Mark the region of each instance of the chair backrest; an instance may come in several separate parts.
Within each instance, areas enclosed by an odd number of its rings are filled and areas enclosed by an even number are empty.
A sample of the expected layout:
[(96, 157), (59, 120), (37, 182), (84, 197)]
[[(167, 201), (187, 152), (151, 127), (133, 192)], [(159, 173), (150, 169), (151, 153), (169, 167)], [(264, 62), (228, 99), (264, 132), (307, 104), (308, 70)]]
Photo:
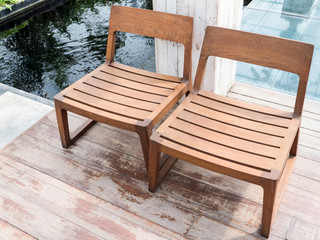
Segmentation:
[(297, 74), (299, 77), (299, 83), (294, 112), (295, 115), (301, 115), (306, 91), (307, 84), (314, 46), (310, 44), (287, 39), (262, 35), (230, 29), (208, 26), (206, 30), (195, 80), (194, 87), (195, 92), (200, 90), (205, 71), (206, 64), (209, 56), (215, 56), (254, 64), (285, 71)]
[(113, 5), (111, 9), (110, 21), (108, 38), (106, 60), (107, 64), (113, 62), (114, 56), (116, 32), (119, 31), (167, 40), (183, 44), (185, 49), (184, 54), (184, 61), (183, 80), (192, 82), (191, 79), (191, 67), (192, 47), (193, 25), (193, 18), (185, 16), (147, 10)]

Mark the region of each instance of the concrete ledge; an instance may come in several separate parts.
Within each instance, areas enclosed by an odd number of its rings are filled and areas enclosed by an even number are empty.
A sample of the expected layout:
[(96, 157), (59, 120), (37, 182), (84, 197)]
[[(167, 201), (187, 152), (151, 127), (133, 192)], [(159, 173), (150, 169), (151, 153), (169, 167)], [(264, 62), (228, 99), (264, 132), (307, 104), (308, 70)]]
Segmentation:
[(21, 96), (29, 99), (46, 105), (52, 107), (54, 107), (54, 104), (52, 100), (46, 99), (36, 95), (26, 92), (22, 90), (17, 89), (7, 85), (0, 83), (0, 95), (3, 94), (8, 91)]
[(24, 131), (35, 123), (39, 120), (45, 115), (53, 109), (53, 108), (49, 106), (29, 99), (11, 92), (6, 92), (0, 96), (0, 149), (6, 145), (14, 139)]
[(22, 2), (20, 2), (11, 6), (12, 10), (11, 12), (9, 9), (4, 9), (0, 10), (0, 31), (3, 31), (9, 29), (13, 27), (18, 23), (20, 23), (36, 15), (49, 11), (53, 10), (57, 7), (70, 0), (25, 0)]
[(4, 18), (5, 16), (10, 15), (10, 14), (23, 8), (26, 8), (27, 6), (36, 2), (40, 0), (25, 0), (20, 2), (19, 2), (15, 4), (12, 4), (11, 6), (11, 10), (9, 9), (3, 8), (5, 9), (0, 10), (0, 19)]

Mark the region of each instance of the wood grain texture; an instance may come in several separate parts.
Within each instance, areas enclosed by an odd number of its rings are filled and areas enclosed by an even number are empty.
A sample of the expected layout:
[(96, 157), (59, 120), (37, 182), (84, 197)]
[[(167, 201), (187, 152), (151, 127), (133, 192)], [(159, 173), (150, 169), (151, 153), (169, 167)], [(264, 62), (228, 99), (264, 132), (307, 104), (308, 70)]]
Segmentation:
[[(66, 181), (70, 180), (70, 176), (66, 175), (65, 172), (73, 172), (71, 178), (74, 186), (85, 190), (112, 203), (121, 208), (126, 209), (138, 215), (160, 224), (164, 224), (168, 228), (181, 233), (185, 232), (188, 227), (191, 223), (194, 217), (187, 209), (182, 209), (170, 202), (166, 202), (160, 198), (155, 198), (146, 190), (146, 175), (143, 171), (144, 167), (141, 160), (115, 151), (109, 150), (107, 152), (105, 147), (84, 139), (79, 139), (78, 143), (85, 143), (77, 146), (76, 143), (70, 147), (70, 151), (64, 152), (60, 150), (58, 137), (56, 134), (46, 143), (38, 139), (36, 145), (28, 144), (27, 148), (34, 148), (33, 153), (24, 153), (25, 157), (21, 158), (21, 151), (17, 149), (13, 152), (12, 156), (18, 160), (26, 164), (33, 165), (37, 169), (49, 173), (62, 181)], [(24, 138), (15, 144), (26, 143), (32, 141), (32, 137), (24, 136)], [(35, 161), (33, 161), (42, 156), (45, 169)], [(56, 163), (63, 171), (55, 168)], [(127, 166), (121, 172), (121, 166)], [(81, 151), (86, 144), (86, 151)], [(50, 147), (50, 142), (56, 144)], [(6, 150), (12, 152), (12, 148)], [(157, 204), (158, 208), (152, 208)], [(166, 213), (170, 208), (170, 214)], [(137, 173), (137, 165), (139, 168)], [(95, 145), (100, 147), (94, 147)], [(78, 154), (73, 153), (78, 152)]]
[(0, 220), (0, 235), (2, 240), (33, 240), (37, 239), (33, 237), (22, 231), (14, 226), (11, 225), (1, 219)]
[[(166, 189), (155, 199), (147, 192), (143, 162), (139, 161), (142, 155), (136, 155), (139, 151), (125, 147), (125, 138), (120, 136), (116, 137), (119, 130), (113, 128), (111, 132), (106, 125), (97, 124), (76, 143), (67, 150), (61, 150), (57, 132), (54, 128), (56, 119), (52, 115), (43, 120), (41, 125), (36, 126), (26, 133), (22, 139), (4, 151), (6, 155), (10, 155), (17, 160), (22, 162), (65, 182), (69, 182), (75, 186), (119, 206), (130, 210), (135, 213), (173, 230), (180, 233), (185, 232), (191, 225), (198, 213), (194, 210), (203, 199), (205, 204), (200, 211), (204, 213), (210, 209), (210, 215), (216, 219), (221, 220), (243, 230), (251, 229), (250, 224), (256, 222), (255, 227), (257, 228), (259, 221), (254, 220), (259, 205), (252, 202), (247, 206), (255, 205), (254, 209), (248, 208), (248, 220), (243, 221), (241, 211), (237, 211), (237, 218), (232, 217), (238, 204), (236, 195), (230, 195), (230, 200), (234, 199), (225, 206), (220, 204), (224, 201), (219, 192), (216, 196), (206, 195), (211, 197), (207, 200), (200, 192), (206, 189), (205, 185), (195, 193), (189, 192), (194, 199), (190, 204), (188, 195), (180, 195), (188, 189), (182, 185), (179, 191), (176, 187), (176, 183), (187, 183), (187, 178), (182, 176), (171, 182), (168, 186), (173, 195), (168, 198)], [(105, 142), (96, 140), (96, 134), (89, 134), (96, 128), (96, 132), (103, 136), (113, 135), (113, 138)], [(24, 153), (16, 147), (23, 144), (26, 149), (35, 149), (31, 152)], [(131, 137), (129, 132), (127, 136), (128, 141), (140, 141), (135, 137)], [(147, 195), (151, 200), (150, 204), (144, 200)], [(80, 120), (70, 117), (74, 124)], [(111, 149), (100, 143), (110, 144)], [(40, 156), (43, 161), (36, 161)], [(110, 195), (111, 188), (115, 194)], [(72, 175), (64, 173), (72, 171)], [(193, 180), (191, 184), (198, 184)], [(247, 207), (244, 202), (241, 206)], [(114, 174), (120, 170), (120, 174)], [(186, 207), (180, 208), (187, 203)], [(124, 146), (120, 147), (123, 141)], [(44, 151), (39, 150), (44, 147)], [(121, 148), (125, 152), (121, 153)], [(109, 172), (109, 168), (114, 169)], [(65, 169), (62, 173), (60, 169)], [(221, 211), (225, 213), (221, 216)], [(216, 212), (217, 207), (220, 211)]]
[[(222, 57), (234, 60), (255, 64), (286, 71), (296, 73), (300, 78), (294, 113), (301, 116), (303, 106), (303, 102), (305, 95), (314, 46), (310, 44), (302, 43), (297, 41), (278, 38), (251, 33), (242, 32), (240, 31), (234, 34), (233, 30), (225, 29), (213, 28), (209, 27), (206, 33), (208, 41), (221, 42), (221, 44), (217, 49), (216, 44), (208, 45), (208, 47), (202, 49), (201, 57), (199, 63), (200, 67), (197, 72), (194, 86), (196, 90), (199, 90), (204, 76), (205, 63), (207, 60), (208, 56)], [(259, 52), (255, 50), (259, 48)], [(243, 44), (244, 41), (248, 44)]]
[(286, 239), (298, 240), (299, 239), (306, 239), (315, 240), (319, 238), (320, 237), (319, 232), (320, 234), (320, 227), (309, 223), (296, 218), (294, 218), (291, 223), (289, 230), (286, 236)]
[[(124, 228), (137, 235), (137, 239), (144, 238), (140, 234), (162, 239), (221, 239), (224, 235), (236, 238), (261, 238), (259, 232), (262, 213), (262, 187), (210, 171), (183, 161), (178, 160), (155, 194), (149, 194), (147, 188), (147, 179), (138, 134), (103, 124), (97, 123), (68, 149), (61, 149), (55, 113), (52, 112), (1, 151), (1, 165), (8, 164), (6, 168), (0, 171), (5, 183), (0, 189), (1, 194), (9, 192), (13, 200), (18, 200), (11, 193), (27, 197), (21, 200), (21, 205), (27, 199), (34, 208), (36, 217), (53, 213), (60, 219), (66, 214), (68, 221), (84, 224), (86, 227), (97, 225), (97, 227), (88, 229), (84, 228), (82, 234), (88, 234), (92, 231), (97, 232), (107, 231), (107, 228), (96, 224), (97, 218), (105, 219), (112, 216)], [(320, 178), (317, 170), (320, 157), (319, 152), (314, 147), (320, 141), (316, 130), (310, 130), (301, 141), (295, 166), (273, 225), (269, 239), (296, 239), (301, 233), (307, 236), (320, 236), (306, 231), (317, 229), (320, 195), (319, 190)], [(39, 223), (43, 230), (29, 226), (35, 222), (15, 217), (16, 212), (13, 210), (0, 213), (4, 220), (9, 224), (31, 236), (44, 236), (39, 239), (50, 239), (50, 229), (57, 230), (54, 225)], [(242, 97), (254, 103), (256, 98), (246, 94), (253, 93), (264, 96), (264, 91), (253, 87), (252, 91), (248, 86), (240, 91), (233, 90), (230, 94), (237, 94), (238, 99)], [(69, 112), (70, 131), (75, 131), (86, 119)], [(260, 99), (267, 106), (274, 107), (275, 103), (281, 110), (281, 105), (286, 95), (273, 93), (274, 103), (265, 98)], [(81, 212), (74, 212), (77, 201), (84, 202), (86, 206), (90, 206), (90, 216), (81, 216)], [(315, 116), (319, 105), (308, 111)], [(59, 222), (63, 225), (58, 230), (71, 225), (67, 222)], [(76, 233), (69, 231), (63, 233), (72, 236)], [(59, 197), (56, 207), (51, 203)], [(315, 211), (310, 211), (308, 206), (313, 206)], [(40, 199), (26, 198), (30, 195)], [(53, 211), (61, 207), (65, 210)], [(292, 226), (293, 219), (298, 222)], [(214, 224), (214, 228), (207, 225)], [(318, 127), (312, 124), (311, 128)], [(70, 229), (76, 231), (75, 227)]]
[[(201, 239), (205, 240), (216, 239), (242, 239), (255, 240), (260, 239), (247, 233), (245, 233), (236, 229), (229, 229), (229, 227), (211, 219), (201, 216), (194, 225), (198, 225), (198, 226), (190, 231), (188, 235), (193, 239)], [(211, 230), (214, 229), (214, 232)]]
[[(264, 189), (261, 231), (263, 237), (269, 237), (273, 220), (274, 220), (296, 158), (303, 103), (313, 52), (313, 45), (295, 41), (250, 33), (224, 28), (208, 26), (204, 38), (195, 81), (194, 90), (157, 130), (152, 134), (151, 139), (149, 178), (149, 190), (155, 192), (161, 181), (159, 174), (161, 170), (159, 157), (161, 152), (215, 172), (259, 185)], [(301, 79), (293, 113), (264, 107), (225, 97), (219, 96), (201, 89), (209, 56), (219, 57), (261, 65), (292, 72), (298, 74)], [(317, 204), (311, 209), (318, 209)], [(215, 122), (219, 122), (217, 126), (213, 126)], [(240, 130), (234, 131), (235, 128)]]
[[(4, 198), (7, 210), (13, 203), (18, 210), (21, 206), (24, 210), (18, 217), (23, 218), (18, 222), (13, 218), (9, 219), (16, 225), (36, 235), (38, 239), (55, 239), (54, 236), (59, 236), (59, 239), (160, 239), (184, 239), (176, 235), (165, 229), (155, 230), (154, 226), (150, 222), (146, 221), (123, 210), (106, 203), (84, 192), (79, 191), (61, 182), (49, 178), (40, 173), (18, 164), (19, 170), (12, 166), (15, 162), (7, 158), (2, 158), (6, 163), (0, 167), (5, 173), (1, 172), (1, 177), (5, 182), (8, 177), (7, 184), (10, 190)], [(36, 226), (35, 220), (41, 220), (48, 223), (50, 229), (56, 218), (60, 223), (62, 229), (57, 228), (51, 237), (50, 233), (44, 234), (48, 229), (41, 229), (32, 231), (29, 227)], [(25, 189), (17, 194), (28, 198), (32, 202), (38, 205), (38, 209), (24, 203), (11, 195), (11, 191), (15, 191), (16, 187), (24, 184)], [(10, 175), (19, 174), (20, 181), (11, 182)], [(22, 221), (25, 216), (29, 219), (28, 223)], [(74, 226), (81, 226), (80, 231)], [(28, 173), (23, 172), (22, 169), (26, 169)], [(64, 229), (69, 227), (68, 232)], [(11, 199), (16, 199), (14, 203)], [(31, 212), (27, 212), (30, 207)]]
[[(137, 133), (140, 138), (146, 169), (148, 169), (149, 138), (153, 129), (179, 100), (182, 96), (192, 89), (191, 69), (193, 18), (179, 15), (113, 5), (111, 10), (106, 57), (106, 62), (99, 67), (59, 93), (54, 97), (57, 119), (62, 146), (68, 148), (86, 131), (91, 127), (93, 122), (100, 122)], [(115, 42), (117, 32), (125, 32), (177, 42), (184, 45), (183, 74), (181, 78), (161, 74), (153, 73), (114, 62)], [(74, 133), (70, 134), (67, 111), (76, 113), (93, 121), (78, 128)]]
[[(319, 217), (313, 218), (313, 212), (319, 211), (319, 207), (316, 202), (319, 197), (318, 185), (320, 179), (317, 172), (319, 160), (319, 153), (317, 149), (319, 138), (318, 132), (319, 110), (319, 103), (309, 100), (305, 100), (304, 110), (302, 114), (301, 131), (297, 159), (282, 202), (280, 209), (280, 213), (285, 212), (287, 217), (295, 218), (295, 220), (286, 220), (287, 224), (290, 223), (290, 231), (288, 226), (283, 228), (280, 232), (276, 233), (276, 235), (286, 239), (299, 239), (303, 235), (303, 239), (313, 236), (309, 239), (314, 239), (314, 232), (317, 227), (314, 223), (318, 223)], [(281, 93), (273, 92), (269, 90), (243, 84), (237, 83), (230, 92), (228, 96), (249, 102), (258, 103), (267, 106), (275, 107), (282, 110), (287, 109), (292, 111), (294, 104), (294, 96)], [(314, 206), (313, 211), (307, 212), (310, 206)], [(277, 218), (273, 228), (281, 229), (277, 226)], [(287, 209), (281, 207), (289, 205)], [(305, 210), (296, 210), (299, 209), (305, 208)], [(292, 204), (295, 204), (294, 208)]]

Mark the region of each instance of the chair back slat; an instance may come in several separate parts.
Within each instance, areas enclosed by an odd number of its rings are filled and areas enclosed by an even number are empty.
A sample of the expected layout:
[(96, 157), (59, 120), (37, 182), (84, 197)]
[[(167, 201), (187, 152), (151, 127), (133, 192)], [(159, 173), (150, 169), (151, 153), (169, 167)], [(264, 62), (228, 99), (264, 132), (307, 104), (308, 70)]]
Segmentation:
[(206, 30), (197, 71), (194, 88), (198, 91), (201, 87), (202, 82), (208, 57), (211, 56), (220, 57), (243, 62), (259, 65), (266, 67), (277, 69), (297, 74), (299, 77), (299, 84), (294, 113), (301, 115), (311, 63), (314, 45), (309, 44), (298, 41), (263, 35), (236, 30), (209, 26)]
[(191, 59), (193, 27), (193, 18), (185, 16), (160, 12), (134, 8), (113, 5), (111, 9), (107, 50), (106, 60), (108, 64), (114, 60), (115, 37), (116, 31), (124, 32), (171, 41), (183, 44), (185, 49), (184, 54), (184, 73), (183, 79), (188, 80), (191, 76)]

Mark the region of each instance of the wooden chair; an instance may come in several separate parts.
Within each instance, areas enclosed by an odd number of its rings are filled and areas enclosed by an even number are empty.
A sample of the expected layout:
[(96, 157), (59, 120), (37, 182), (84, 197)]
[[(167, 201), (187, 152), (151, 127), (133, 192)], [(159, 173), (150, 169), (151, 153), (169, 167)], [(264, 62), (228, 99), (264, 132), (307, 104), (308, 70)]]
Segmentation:
[[(312, 45), (295, 41), (234, 30), (215, 27), (208, 27), (206, 31), (195, 81), (194, 90), (156, 131), (151, 136), (149, 172), (149, 190), (154, 192), (168, 170), (160, 167), (160, 153), (164, 152), (172, 156), (216, 172), (259, 185), (264, 189), (262, 224), (262, 235), (268, 237), (270, 232), (271, 224), (275, 216), (284, 190), (294, 163), (297, 149), (301, 117), (309, 72), (313, 51)], [(278, 69), (297, 74), (300, 78), (294, 111), (288, 112), (256, 105), (225, 97), (201, 90), (201, 86), (207, 61), (209, 56), (216, 56)]]
[[(121, 6), (112, 6), (111, 12), (106, 57), (106, 62), (102, 65), (64, 90), (54, 97), (55, 106), (59, 131), (63, 147), (67, 148), (87, 130), (96, 121), (134, 132), (139, 134), (146, 166), (148, 170), (149, 139), (153, 128), (166, 113), (176, 104), (178, 100), (192, 88), (191, 73), (192, 40), (193, 28), (193, 18), (189, 17)], [(182, 78), (154, 73), (138, 69), (114, 62), (115, 43), (117, 31), (147, 36), (182, 43), (184, 47), (184, 66)], [(73, 133), (69, 134), (67, 111), (73, 112), (90, 119)]]

